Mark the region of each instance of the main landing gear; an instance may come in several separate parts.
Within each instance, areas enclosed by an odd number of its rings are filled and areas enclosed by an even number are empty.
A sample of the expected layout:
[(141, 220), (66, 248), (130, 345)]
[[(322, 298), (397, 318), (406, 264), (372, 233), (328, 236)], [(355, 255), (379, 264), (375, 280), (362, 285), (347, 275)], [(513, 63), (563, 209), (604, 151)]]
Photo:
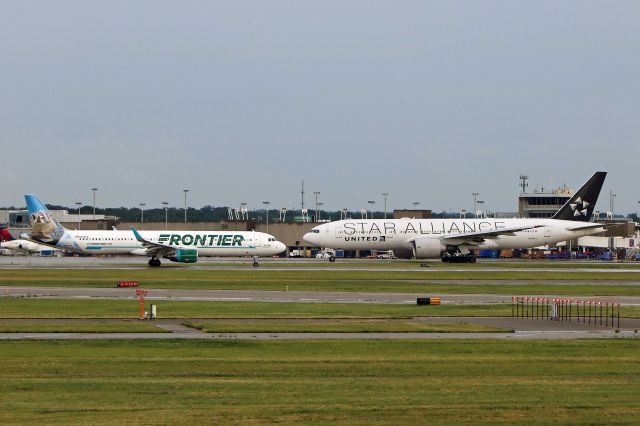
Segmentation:
[(158, 267), (162, 264), (161, 263), (160, 259), (154, 257), (150, 259), (148, 263), (150, 267)]
[(476, 256), (471, 253), (466, 254), (456, 253), (446, 253), (441, 257), (442, 262), (449, 263), (476, 263)]

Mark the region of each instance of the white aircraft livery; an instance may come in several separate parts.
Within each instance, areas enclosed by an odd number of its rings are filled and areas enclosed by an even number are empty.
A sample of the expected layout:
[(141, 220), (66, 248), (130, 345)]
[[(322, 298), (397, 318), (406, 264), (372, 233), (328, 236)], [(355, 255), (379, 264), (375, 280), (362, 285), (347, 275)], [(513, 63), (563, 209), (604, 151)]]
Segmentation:
[(445, 262), (475, 262), (474, 249), (525, 249), (572, 239), (605, 231), (605, 225), (589, 222), (607, 172), (596, 172), (567, 202), (551, 219), (520, 218), (515, 219), (478, 218), (474, 219), (348, 219), (323, 224), (315, 227), (302, 238), (308, 243), (325, 248), (349, 250), (393, 250), (397, 257), (424, 259), (441, 258)]
[(89, 254), (130, 254), (150, 257), (149, 266), (157, 267), (161, 265), (160, 257), (174, 262), (189, 263), (196, 263), (199, 256), (254, 256), (254, 266), (258, 266), (257, 257), (276, 255), (286, 250), (285, 245), (269, 234), (252, 231), (138, 231), (132, 227), (131, 231), (69, 230), (63, 227), (50, 213), (44, 204), (34, 195), (25, 195), (28, 210), (32, 227), (31, 233), (20, 235), (25, 239), (69, 252)]
[(0, 246), (1, 248), (28, 254), (38, 253), (42, 253), (47, 251), (52, 252), (56, 252), (60, 251), (54, 248), (22, 239), (15, 239), (4, 226), (0, 226)]

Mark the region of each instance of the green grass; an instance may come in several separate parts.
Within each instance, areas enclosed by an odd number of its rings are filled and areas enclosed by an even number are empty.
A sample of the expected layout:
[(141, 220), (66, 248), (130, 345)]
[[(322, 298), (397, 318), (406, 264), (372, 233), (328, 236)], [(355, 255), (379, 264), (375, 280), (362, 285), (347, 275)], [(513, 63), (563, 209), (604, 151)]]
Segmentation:
[(167, 331), (148, 323), (78, 323), (0, 323), (0, 333), (152, 333), (165, 332)]
[(209, 333), (326, 333), (330, 332), (345, 333), (412, 332), (447, 333), (507, 332), (514, 331), (501, 328), (468, 323), (440, 324), (414, 323), (383, 320), (345, 320), (329, 322), (325, 321), (296, 321), (276, 322), (262, 320), (258, 322), (225, 321), (207, 322), (188, 322), (183, 324)]
[[(212, 302), (190, 301), (153, 301), (157, 306), (159, 318), (337, 318), (406, 318), (416, 316), (511, 316), (511, 305), (502, 304), (490, 305), (450, 305), (428, 306), (385, 304), (284, 303), (268, 302)], [(137, 318), (139, 314), (139, 304), (137, 300), (37, 298), (10, 298), (2, 297), (0, 301), (0, 318)]]
[[(550, 271), (484, 271), (475, 267), (464, 271), (431, 270), (425, 268), (415, 271), (347, 271), (338, 269), (325, 271), (294, 270), (288, 271), (260, 270), (191, 270), (184, 268), (160, 268), (135, 270), (62, 270), (58, 269), (4, 270), (0, 280), (0, 286), (99, 287), (115, 287), (117, 281), (139, 281), (143, 288), (266, 290), (366, 292), (416, 292), (518, 294), (541, 294), (594, 296), (599, 295), (640, 295), (640, 285), (615, 284), (619, 281), (640, 283), (640, 272)], [(504, 280), (522, 280), (522, 283), (509, 283)], [(443, 283), (437, 280), (446, 280), (451, 282)], [(557, 281), (569, 281), (571, 285)], [(124, 293), (132, 289), (122, 289)]]
[[(154, 301), (157, 307), (159, 318), (174, 318), (178, 319), (189, 318), (405, 318), (425, 316), (504, 316), (511, 316), (511, 304), (457, 305), (431, 305), (419, 306), (411, 304), (404, 305), (396, 304), (363, 304), (311, 303), (243, 302), (160, 301)], [(85, 299), (10, 298), (0, 298), (0, 318), (127, 318), (134, 319), (139, 317), (139, 303), (135, 300)], [(640, 317), (640, 307), (628, 307), (622, 306), (620, 316), (636, 318)]]
[(230, 424), (431, 424), (560, 423), (583, 424), (603, 423), (636, 424), (640, 410), (640, 364), (638, 360), (640, 341), (629, 339), (561, 341), (398, 341), (369, 340), (335, 341), (28, 341), (0, 342), (0, 421), (4, 424), (145, 424), (152, 423), (175, 424), (219, 423)]

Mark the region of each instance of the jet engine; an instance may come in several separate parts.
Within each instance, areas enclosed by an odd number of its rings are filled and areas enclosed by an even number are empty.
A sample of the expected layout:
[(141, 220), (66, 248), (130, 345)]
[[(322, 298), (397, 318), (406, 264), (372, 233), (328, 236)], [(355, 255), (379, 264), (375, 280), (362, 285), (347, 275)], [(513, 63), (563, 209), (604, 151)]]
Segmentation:
[(177, 249), (174, 256), (167, 257), (170, 261), (184, 263), (196, 263), (198, 256), (198, 251), (194, 249)]
[(413, 241), (414, 248), (413, 246), (414, 255), (416, 259), (429, 259), (440, 258), (441, 255), (446, 249), (445, 245), (437, 238), (419, 237)]

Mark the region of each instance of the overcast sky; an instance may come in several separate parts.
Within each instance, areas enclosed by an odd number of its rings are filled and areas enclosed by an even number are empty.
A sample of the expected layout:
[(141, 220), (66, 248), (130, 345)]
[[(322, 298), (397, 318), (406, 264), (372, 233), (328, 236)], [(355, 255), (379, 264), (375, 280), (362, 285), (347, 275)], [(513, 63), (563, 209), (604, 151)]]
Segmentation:
[(388, 208), (408, 208), (415, 200), (434, 211), (472, 209), (472, 192), (478, 192), (490, 211), (517, 211), (518, 175), (530, 175), (530, 189), (565, 184), (577, 188), (597, 170), (609, 171), (597, 208), (608, 210), (610, 189), (616, 193), (615, 212), (638, 212), (640, 167), (640, 1), (297, 1), (0, 1), (0, 144), (4, 157), (0, 171), (0, 206), (24, 205), (23, 193), (37, 193), (45, 202), (72, 206), (76, 201), (91, 204), (91, 187), (98, 187), (97, 206), (160, 206), (163, 200), (182, 207), (184, 188), (189, 188), (189, 205), (199, 207), (206, 204), (256, 207), (268, 199), (274, 207), (300, 208), (300, 184), (304, 178), (307, 206), (312, 207), (313, 191), (319, 191), (325, 209), (362, 209), (370, 199), (382, 210), (382, 192), (389, 192)]

